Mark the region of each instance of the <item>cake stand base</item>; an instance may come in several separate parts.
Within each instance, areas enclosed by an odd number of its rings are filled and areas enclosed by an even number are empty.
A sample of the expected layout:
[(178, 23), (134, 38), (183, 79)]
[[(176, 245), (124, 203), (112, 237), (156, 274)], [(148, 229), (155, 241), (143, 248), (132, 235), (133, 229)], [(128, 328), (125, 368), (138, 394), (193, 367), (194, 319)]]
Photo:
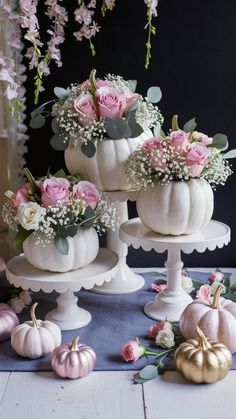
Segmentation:
[(191, 303), (192, 299), (188, 294), (184, 295), (178, 299), (179, 298), (175, 295), (172, 302), (170, 302), (171, 298), (169, 295), (169, 301), (166, 301), (165, 296), (164, 298), (164, 293), (160, 293), (158, 297), (154, 300), (147, 303), (144, 307), (144, 311), (146, 315), (155, 320), (165, 320), (178, 321), (183, 311), (187, 305)]

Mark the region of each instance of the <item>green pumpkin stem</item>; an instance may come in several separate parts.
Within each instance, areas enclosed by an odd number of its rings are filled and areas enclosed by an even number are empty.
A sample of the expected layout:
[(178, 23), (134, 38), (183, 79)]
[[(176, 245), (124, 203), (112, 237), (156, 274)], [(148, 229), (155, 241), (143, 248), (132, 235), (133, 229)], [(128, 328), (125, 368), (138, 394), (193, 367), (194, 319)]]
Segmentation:
[(31, 318), (31, 319), (33, 323), (33, 327), (39, 328), (39, 327), (35, 314), (35, 310), (38, 304), (37, 302), (35, 303), (31, 306), (30, 314)]
[(172, 131), (176, 131), (179, 130), (178, 121), (178, 115), (174, 115), (172, 118)]
[(211, 306), (211, 308), (216, 309), (220, 309), (220, 295), (223, 287), (222, 284), (219, 284), (214, 294), (213, 299)]
[(80, 338), (78, 335), (75, 339), (74, 337), (74, 339), (71, 346), (71, 350), (74, 351), (78, 350), (78, 342)]
[(211, 344), (207, 341), (207, 339), (202, 331), (199, 327), (198, 325), (196, 328), (197, 336), (198, 334), (199, 345), (203, 350), (207, 350), (207, 349), (211, 348)]

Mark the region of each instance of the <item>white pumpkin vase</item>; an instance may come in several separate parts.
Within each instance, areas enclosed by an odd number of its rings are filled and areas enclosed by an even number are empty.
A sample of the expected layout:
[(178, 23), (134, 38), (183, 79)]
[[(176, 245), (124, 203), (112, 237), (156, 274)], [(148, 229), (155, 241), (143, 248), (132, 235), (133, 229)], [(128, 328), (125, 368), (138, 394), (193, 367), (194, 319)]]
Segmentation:
[(26, 259), (34, 266), (39, 269), (57, 272), (65, 272), (81, 268), (91, 263), (96, 257), (98, 253), (99, 247), (98, 235), (94, 228), (86, 229), (79, 228), (77, 234), (72, 238), (70, 237), (67, 239), (69, 243), (69, 251), (68, 255), (62, 255), (55, 247), (53, 240), (44, 246), (35, 242), (35, 238), (32, 234), (24, 241), (23, 248)]
[(192, 179), (187, 182), (177, 181), (173, 181), (165, 185), (158, 184), (153, 187), (149, 187), (140, 191), (137, 201), (137, 212), (144, 225), (152, 231), (166, 235), (175, 235), (190, 234), (196, 232), (200, 229), (208, 224), (212, 216), (214, 204), (214, 198), (212, 188), (206, 180), (202, 179)]
[(81, 151), (80, 147), (75, 147), (71, 145), (65, 150), (65, 160), (66, 166), (71, 175), (80, 174), (83, 178), (96, 184), (98, 188), (104, 191), (131, 190), (131, 185), (128, 181), (123, 167), (125, 162), (134, 151), (149, 138), (153, 136), (152, 131), (148, 130), (135, 138), (121, 139), (115, 140), (107, 139), (98, 143), (95, 155), (91, 158), (86, 157)]

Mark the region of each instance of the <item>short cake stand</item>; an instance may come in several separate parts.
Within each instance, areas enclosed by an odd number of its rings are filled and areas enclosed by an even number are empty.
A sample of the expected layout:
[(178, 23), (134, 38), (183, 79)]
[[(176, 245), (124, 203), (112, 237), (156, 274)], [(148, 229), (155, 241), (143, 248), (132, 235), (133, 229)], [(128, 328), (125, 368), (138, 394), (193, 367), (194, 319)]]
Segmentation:
[[(135, 274), (128, 266), (126, 262), (126, 258), (128, 253), (128, 249), (127, 245), (120, 240), (119, 235), (119, 230), (114, 231), (108, 231), (107, 236), (107, 248), (117, 253), (119, 259), (117, 268), (117, 273), (115, 277), (109, 283), (105, 283), (101, 286), (94, 287), (91, 291), (101, 294), (108, 294), (112, 295), (119, 294), (127, 294), (138, 290), (143, 287), (145, 282), (143, 278), (139, 275)], [(128, 220), (128, 209), (127, 200), (135, 201), (137, 197), (138, 191), (115, 191), (113, 192), (107, 192), (114, 204), (118, 212), (120, 219), (120, 225)]]
[(217, 246), (221, 248), (229, 243), (230, 239), (230, 228), (226, 225), (217, 221), (211, 220), (207, 226), (196, 233), (190, 235), (172, 236), (166, 236), (153, 232), (145, 227), (139, 218), (135, 218), (122, 224), (120, 228), (120, 237), (128, 246), (132, 245), (137, 250), (140, 246), (146, 251), (154, 250), (159, 253), (167, 252), (167, 260), (165, 264), (167, 271), (167, 288), (157, 296), (154, 300), (147, 303), (144, 308), (145, 313), (154, 320), (163, 320), (167, 319), (171, 321), (178, 321), (184, 309), (193, 300), (183, 289), (181, 285), (181, 272), (183, 265), (181, 258), (181, 251), (188, 254), (192, 253), (195, 250), (202, 253), (207, 249), (213, 251)]
[(100, 285), (104, 282), (110, 281), (116, 274), (118, 258), (115, 253), (107, 249), (100, 248), (96, 259), (90, 264), (83, 268), (63, 273), (59, 273), (40, 270), (34, 267), (28, 262), (23, 254), (15, 257), (7, 263), (6, 272), (8, 281), (16, 286), (25, 289), (30, 289), (36, 292), (41, 290), (46, 293), (50, 293), (54, 290), (60, 293), (56, 300), (57, 304), (56, 308), (48, 313), (45, 318), (54, 322), (63, 330), (73, 330), (87, 325), (92, 319), (91, 313), (77, 305), (78, 298), (73, 294), (82, 288), (89, 289), (93, 288), (95, 284)]

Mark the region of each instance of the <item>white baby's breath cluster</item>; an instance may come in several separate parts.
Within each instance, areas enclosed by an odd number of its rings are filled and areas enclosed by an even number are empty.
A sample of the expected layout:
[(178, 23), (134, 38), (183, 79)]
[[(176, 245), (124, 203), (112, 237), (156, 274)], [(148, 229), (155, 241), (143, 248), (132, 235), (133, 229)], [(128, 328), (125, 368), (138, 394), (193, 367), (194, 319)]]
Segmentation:
[(108, 230), (114, 231), (118, 229), (120, 224), (120, 222), (116, 207), (112, 203), (110, 199), (106, 194), (102, 194), (101, 198), (97, 206), (96, 211), (96, 218), (94, 224), (94, 226), (99, 234), (101, 234), (107, 231)]
[(158, 121), (159, 125), (163, 125), (164, 119), (158, 107), (147, 101), (146, 97), (145, 99), (141, 97), (140, 98), (136, 111), (136, 120), (138, 124), (142, 127), (144, 131), (148, 129), (148, 128), (152, 128), (156, 126)]
[(211, 185), (213, 189), (218, 185), (220, 185), (224, 186), (227, 179), (233, 172), (231, 170), (229, 162), (224, 158), (222, 153), (219, 153), (219, 150), (215, 148), (211, 148), (211, 154), (208, 160), (208, 162), (201, 174), (201, 177), (205, 178)]
[(12, 207), (9, 202), (7, 202), (3, 205), (2, 212), (2, 217), (4, 221), (12, 230), (17, 231), (18, 231), (19, 225), (19, 223), (17, 219), (16, 218), (16, 213), (14, 209)]

